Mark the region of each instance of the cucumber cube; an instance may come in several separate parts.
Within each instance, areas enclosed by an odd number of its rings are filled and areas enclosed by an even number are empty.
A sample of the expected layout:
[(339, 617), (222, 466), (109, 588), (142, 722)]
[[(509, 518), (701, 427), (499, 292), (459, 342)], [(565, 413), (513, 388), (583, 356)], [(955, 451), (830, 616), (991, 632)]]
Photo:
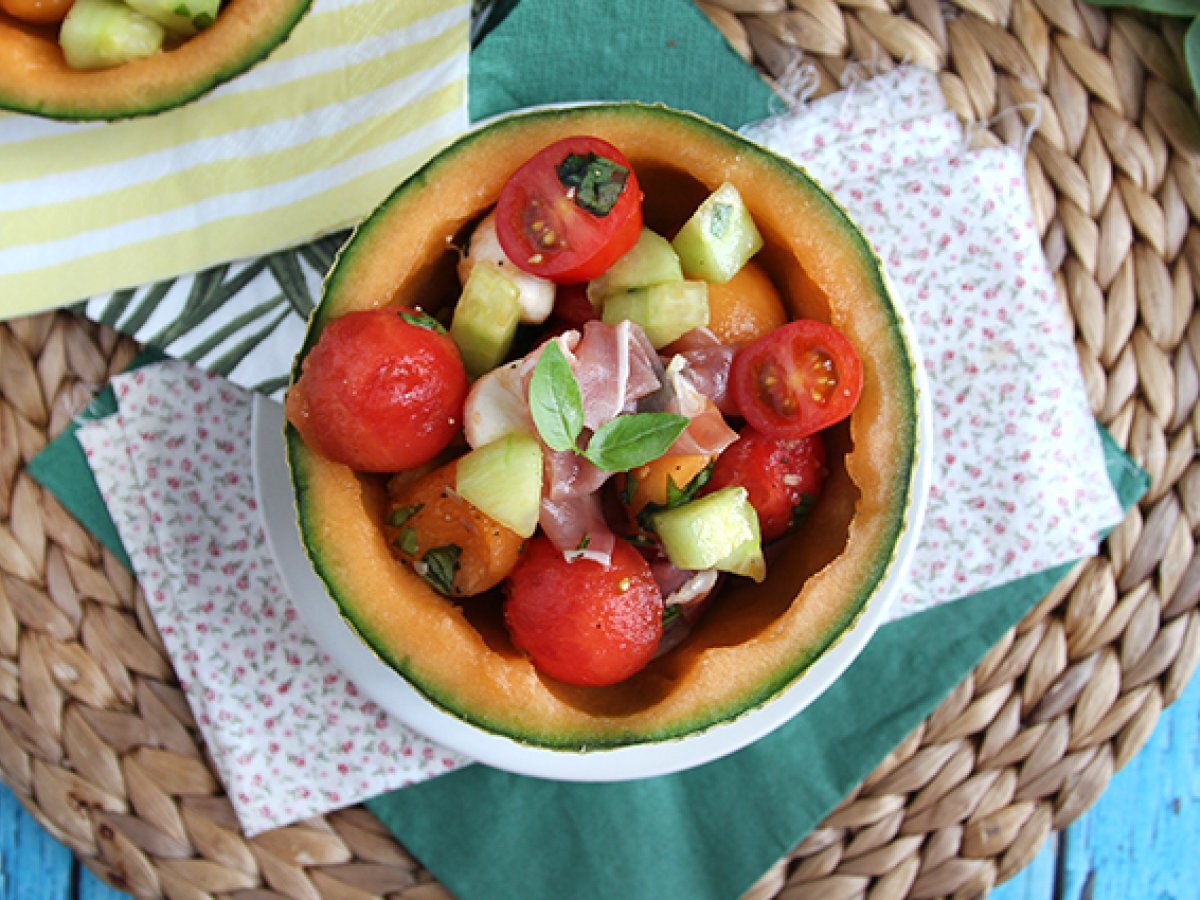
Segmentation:
[(600, 310), (606, 297), (633, 289), (650, 286), (661, 283), (683, 281), (683, 275), (678, 256), (668, 240), (644, 227), (635, 245), (615, 262), (604, 274), (590, 282), (587, 289), (588, 297), (594, 307)]
[(531, 434), (511, 433), (462, 456), (456, 466), (456, 492), (479, 510), (524, 538), (531, 537), (537, 527), (540, 512), (543, 476), (543, 459), (541, 445)]
[(764, 241), (739, 193), (731, 183), (724, 183), (714, 193), (704, 200), (674, 238), (672, 244), (679, 257), (684, 274), (690, 278), (699, 278), (711, 283), (722, 284), (728, 282), (763, 245)]
[(477, 378), (498, 366), (510, 351), (516, 332), (520, 313), (519, 289), (516, 283), (495, 264), (479, 262), (472, 268), (454, 312), (449, 333), (459, 349), (468, 373), (472, 378)]
[(662, 541), (664, 549), (672, 564), (682, 569), (697, 571), (711, 569), (747, 576), (760, 583), (765, 577), (766, 567), (762, 551), (758, 517), (745, 488), (738, 486), (729, 486), (682, 505), (655, 513), (651, 518), (652, 525)]
[(215, 21), (220, 8), (220, 0), (124, 0), (129, 6), (159, 23), (172, 36), (179, 39), (187, 38), (212, 25)]
[(161, 50), (165, 37), (164, 30), (160, 24), (117, 0), (76, 0), (62, 23), (59, 34), (59, 42), (68, 66), (79, 71), (109, 68), (153, 55)]
[(690, 330), (707, 325), (709, 320), (707, 285), (701, 281), (675, 281), (640, 288), (609, 296), (605, 301), (602, 316), (603, 323), (614, 324), (627, 319), (641, 326), (655, 349), (659, 349), (671, 343)]

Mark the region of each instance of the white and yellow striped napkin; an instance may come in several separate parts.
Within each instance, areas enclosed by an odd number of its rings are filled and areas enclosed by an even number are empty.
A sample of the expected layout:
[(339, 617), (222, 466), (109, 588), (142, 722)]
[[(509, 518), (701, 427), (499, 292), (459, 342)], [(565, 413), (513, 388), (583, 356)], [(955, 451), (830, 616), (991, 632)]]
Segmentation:
[(22, 315), (206, 269), (220, 263), (265, 255), (354, 223), (373, 208), (399, 181), (467, 127), (466, 85), (469, 48), (470, 0), (315, 0), (312, 8), (288, 39), (265, 62), (194, 103), (147, 118), (111, 123), (68, 124), (0, 112), (0, 317)]

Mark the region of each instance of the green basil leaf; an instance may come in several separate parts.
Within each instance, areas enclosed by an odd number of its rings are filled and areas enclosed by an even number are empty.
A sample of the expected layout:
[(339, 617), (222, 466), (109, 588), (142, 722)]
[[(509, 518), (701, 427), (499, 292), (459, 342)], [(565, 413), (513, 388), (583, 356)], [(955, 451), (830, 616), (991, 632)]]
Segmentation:
[(690, 422), (687, 417), (663, 413), (644, 413), (618, 416), (597, 429), (583, 455), (596, 466), (604, 471), (621, 472), (643, 465), (661, 456), (679, 436)]
[(589, 151), (586, 155), (570, 153), (556, 169), (560, 184), (574, 191), (574, 201), (577, 206), (594, 215), (601, 217), (606, 216), (617, 202), (625, 187), (629, 172), (627, 168), (611, 160)]
[(394, 541), (394, 545), (404, 553), (410, 556), (415, 556), (419, 548), (419, 538), (415, 530), (410, 527), (404, 527), (400, 531)]
[(584, 413), (581, 390), (557, 341), (552, 340), (547, 343), (534, 368), (529, 387), (529, 405), (532, 418), (544, 442), (554, 451), (576, 450), (576, 441), (583, 427)]
[(412, 325), (434, 331), (441, 334), (446, 334), (446, 329), (436, 319), (424, 312), (419, 312), (413, 313), (405, 311), (399, 314), (404, 321)]
[(388, 524), (397, 528), (405, 524), (406, 522), (423, 509), (423, 504), (416, 504), (408, 506), (398, 507), (390, 512), (388, 518)]
[(459, 567), (459, 561), (462, 551), (461, 547), (452, 544), (430, 549), (413, 567), (417, 574), (424, 578), (433, 588), (444, 595), (449, 596), (453, 593), (453, 582)]

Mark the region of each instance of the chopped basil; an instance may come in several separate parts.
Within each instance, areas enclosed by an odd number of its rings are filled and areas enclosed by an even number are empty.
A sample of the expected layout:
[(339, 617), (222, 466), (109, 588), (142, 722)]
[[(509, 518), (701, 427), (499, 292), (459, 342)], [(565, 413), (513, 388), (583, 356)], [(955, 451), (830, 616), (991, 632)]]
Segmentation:
[(399, 527), (403, 525), (424, 508), (422, 504), (409, 505), (411, 506), (398, 507), (394, 509), (389, 513), (388, 520), (388, 524), (394, 527)]
[(203, 30), (208, 28), (213, 24), (215, 20), (213, 16), (207, 13), (200, 13), (193, 18), (193, 25), (198, 30)]
[(414, 556), (417, 552), (419, 548), (419, 541), (418, 536), (415, 530), (411, 528), (406, 527), (402, 529), (394, 540), (394, 545), (407, 555)]
[(570, 153), (557, 168), (557, 174), (562, 186), (573, 190), (573, 199), (577, 206), (596, 216), (606, 216), (616, 204), (625, 187), (629, 170), (616, 162), (590, 152), (585, 155)]
[(576, 551), (582, 551), (587, 549), (590, 544), (591, 538), (590, 534), (585, 533), (581, 538), (576, 547)]
[(433, 548), (426, 552), (414, 569), (420, 575), (437, 591), (448, 596), (453, 593), (453, 582), (458, 569), (462, 548), (456, 545), (447, 545)]
[(431, 330), (441, 334), (445, 334), (447, 330), (435, 319), (426, 313), (419, 311), (415, 313), (406, 311), (399, 312), (399, 316), (406, 322), (413, 325)]
[(666, 502), (661, 504), (655, 503), (648, 503), (637, 515), (638, 524), (647, 531), (653, 531), (652, 518), (656, 513), (682, 505), (695, 499), (699, 492), (711, 479), (715, 462), (711, 461), (682, 488), (677, 487), (673, 479), (669, 475), (667, 479)]
[(712, 236), (719, 239), (725, 236), (728, 231), (732, 220), (733, 208), (731, 204), (716, 202), (711, 209), (711, 216), (709, 224), (709, 230)]
[(670, 625), (681, 617), (681, 604), (673, 604), (672, 605), (664, 607), (662, 617), (662, 624), (664, 628)]

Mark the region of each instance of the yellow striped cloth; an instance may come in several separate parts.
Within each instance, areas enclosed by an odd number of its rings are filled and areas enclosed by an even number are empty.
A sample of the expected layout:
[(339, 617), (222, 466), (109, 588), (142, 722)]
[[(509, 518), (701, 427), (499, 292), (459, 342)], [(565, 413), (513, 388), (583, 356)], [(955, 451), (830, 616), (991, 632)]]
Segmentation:
[(438, 0), (317, 0), (289, 38), (266, 61), (193, 104), (151, 117), (113, 123), (68, 124), (0, 112), (0, 317), (21, 315), (202, 269), (220, 262), (265, 254), (354, 223), (372, 209), (399, 181), (467, 127), (466, 89), (470, 3)]

